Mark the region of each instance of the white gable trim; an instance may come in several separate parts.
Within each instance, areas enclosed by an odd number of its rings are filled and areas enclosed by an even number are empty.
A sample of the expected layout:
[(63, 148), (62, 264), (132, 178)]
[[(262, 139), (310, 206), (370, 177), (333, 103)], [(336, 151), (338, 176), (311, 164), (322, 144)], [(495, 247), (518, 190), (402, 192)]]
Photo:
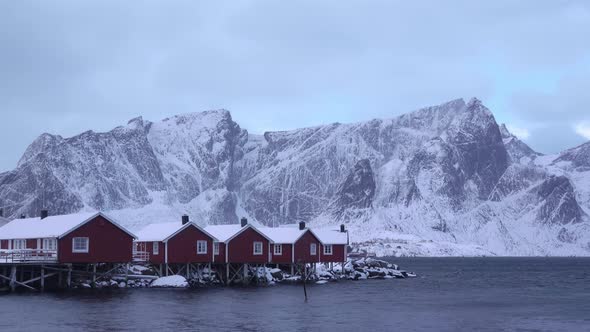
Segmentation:
[(184, 225), (175, 232), (164, 239), (161, 241), (166, 242), (169, 240), (174, 237), (185, 229), (191, 226), (193, 226), (198, 230), (202, 232), (209, 237), (214, 241), (218, 241), (218, 239), (203, 229), (203, 228), (192, 222), (190, 222)]
[(76, 226), (72, 228), (66, 232), (56, 238), (60, 239), (66, 236), (84, 225), (98, 217), (102, 217), (129, 235), (134, 239), (137, 239), (137, 236), (136, 236), (125, 228), (120, 225), (111, 218), (101, 212), (98, 212)]
[(236, 237), (248, 229), (252, 229), (257, 233), (264, 237), (266, 239), (271, 243), (274, 243), (274, 241), (257, 229), (257, 228), (250, 224), (247, 225), (243, 227), (237, 232), (225, 241), (226, 245), (227, 244)]

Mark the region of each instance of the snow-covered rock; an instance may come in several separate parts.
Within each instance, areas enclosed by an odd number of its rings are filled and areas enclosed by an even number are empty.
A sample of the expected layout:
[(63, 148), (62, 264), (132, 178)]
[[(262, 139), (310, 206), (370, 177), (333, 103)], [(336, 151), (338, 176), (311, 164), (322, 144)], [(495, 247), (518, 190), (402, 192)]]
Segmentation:
[(161, 277), (153, 281), (150, 285), (150, 287), (163, 288), (187, 288), (189, 285), (186, 279), (183, 277), (179, 275), (173, 275), (171, 276)]

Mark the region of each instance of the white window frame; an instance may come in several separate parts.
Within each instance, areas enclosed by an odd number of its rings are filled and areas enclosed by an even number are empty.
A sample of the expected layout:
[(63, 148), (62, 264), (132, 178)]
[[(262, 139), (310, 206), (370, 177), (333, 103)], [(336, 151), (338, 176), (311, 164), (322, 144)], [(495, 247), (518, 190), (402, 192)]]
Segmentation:
[(57, 249), (57, 239), (53, 238), (45, 238), (43, 239), (42, 240), (42, 248), (43, 250), (47, 250), (56, 251)]
[(154, 241), (152, 244), (152, 254), (155, 255), (159, 255), (159, 243), (158, 241)]
[[(72, 253), (88, 253), (89, 251), (89, 238), (87, 237), (73, 237), (72, 240)], [(81, 240), (85, 241), (85, 248), (81, 249), (80, 248), (76, 249), (76, 240)]]
[[(259, 241), (254, 241), (253, 244), (253, 255), (263, 255), (263, 242)], [(257, 247), (258, 245), (260, 250), (258, 253), (257, 249)]]
[(213, 246), (214, 254), (215, 255), (219, 255), (220, 247), (220, 243), (218, 242), (214, 242)]
[(314, 256), (317, 255), (317, 244), (315, 243), (311, 243), (310, 246), (310, 255)]
[(207, 254), (208, 249), (207, 246), (207, 241), (205, 240), (197, 240), (197, 254)]
[(23, 249), (27, 249), (27, 243), (26, 239), (16, 239), (14, 240), (13, 249), (18, 249), (16, 250)]
[(274, 244), (274, 247), (273, 254), (279, 256), (277, 255), (282, 255), (282, 244)]
[(333, 253), (333, 246), (330, 244), (328, 244), (323, 246), (323, 251), (324, 255), (332, 255)]

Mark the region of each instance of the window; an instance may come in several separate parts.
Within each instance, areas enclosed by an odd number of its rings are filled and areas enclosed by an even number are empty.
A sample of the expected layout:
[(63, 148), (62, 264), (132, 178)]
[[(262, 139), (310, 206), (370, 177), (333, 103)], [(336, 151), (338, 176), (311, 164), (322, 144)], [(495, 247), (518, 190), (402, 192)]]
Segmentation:
[(282, 255), (282, 244), (275, 244), (274, 247), (274, 255)]
[(317, 247), (316, 243), (311, 243), (310, 246), (310, 255), (316, 255), (317, 253)]
[(263, 243), (261, 242), (253, 242), (253, 254), (256, 255), (262, 255), (263, 253)]
[(14, 248), (12, 249), (26, 249), (26, 240), (24, 239), (16, 239), (18, 240), (14, 240)]
[(332, 245), (324, 245), (324, 255), (332, 255)]
[(42, 248), (45, 250), (51, 250), (53, 251), (57, 249), (57, 243), (56, 239), (52, 238), (45, 238), (47, 239), (43, 239), (43, 244)]
[(73, 241), (72, 248), (72, 252), (75, 253), (88, 253), (89, 249), (89, 238), (87, 237), (75, 237), (71, 240)]
[(197, 243), (197, 254), (207, 254), (207, 241), (203, 240), (198, 240)]
[(219, 255), (219, 252), (220, 246), (219, 242), (215, 242), (214, 245), (214, 255)]
[(153, 246), (152, 251), (153, 255), (159, 255), (159, 242), (153, 242)]

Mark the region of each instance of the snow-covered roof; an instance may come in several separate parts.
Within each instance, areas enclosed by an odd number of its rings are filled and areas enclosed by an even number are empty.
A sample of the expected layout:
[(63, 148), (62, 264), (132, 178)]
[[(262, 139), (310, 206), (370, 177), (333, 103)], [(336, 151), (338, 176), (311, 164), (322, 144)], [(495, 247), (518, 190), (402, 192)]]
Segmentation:
[(204, 229), (200, 227), (196, 224), (192, 222), (190, 222), (184, 225), (180, 222), (168, 222), (166, 223), (157, 223), (151, 224), (147, 226), (138, 232), (138, 237), (137, 241), (140, 242), (166, 241), (177, 233), (188, 227), (193, 226), (202, 231), (206, 234), (211, 237), (215, 240), (218, 240), (215, 236)]
[(342, 232), (338, 229), (313, 229), (312, 231), (318, 238), (323, 244), (348, 244), (348, 232)]
[(220, 242), (227, 242), (229, 241), (243, 231), (249, 228), (259, 233), (270, 241), (272, 242), (272, 240), (269, 236), (264, 233), (260, 231), (260, 229), (251, 224), (249, 224), (243, 227), (239, 224), (232, 224), (228, 225), (213, 225), (207, 226), (204, 230), (216, 238)]
[(282, 244), (292, 244), (296, 242), (308, 229), (301, 230), (297, 227), (262, 227), (257, 229), (265, 234), (269, 238), (275, 243)]
[(154, 223), (148, 225), (142, 229), (137, 233), (137, 241), (141, 242), (145, 242), (162, 241), (170, 236), (176, 232), (182, 227), (182, 223), (180, 221), (178, 222)]
[(49, 216), (43, 219), (38, 217), (34, 218), (16, 219), (12, 221), (0, 228), (0, 239), (23, 239), (46, 238), (59, 238), (64, 236), (91, 220), (100, 215), (133, 237), (134, 235), (114, 221), (113, 219), (102, 213), (92, 212), (84, 212), (75, 214), (65, 215)]
[(230, 224), (228, 225), (212, 225), (205, 227), (205, 231), (211, 234), (221, 242), (225, 242), (243, 229), (240, 224)]

